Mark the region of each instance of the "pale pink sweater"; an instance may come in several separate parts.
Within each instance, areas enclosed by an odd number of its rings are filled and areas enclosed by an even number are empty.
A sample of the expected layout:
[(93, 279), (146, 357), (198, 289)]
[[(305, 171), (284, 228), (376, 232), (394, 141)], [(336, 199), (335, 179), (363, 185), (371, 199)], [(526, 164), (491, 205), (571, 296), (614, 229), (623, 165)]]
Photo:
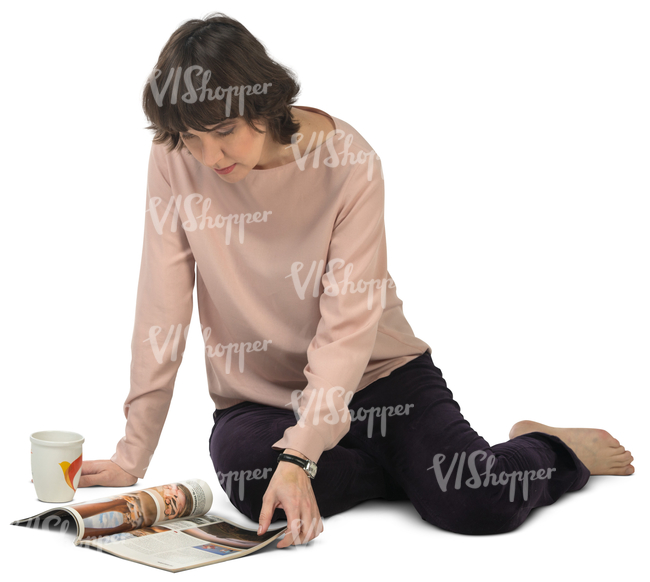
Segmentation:
[[(333, 448), (349, 430), (350, 420), (346, 405), (354, 393), (432, 348), (414, 334), (403, 313), (401, 302), (388, 272), (384, 218), (384, 184), (380, 160), (360, 134), (346, 122), (330, 116), (338, 131), (319, 147), (285, 165), (265, 170), (253, 170), (241, 181), (230, 184), (185, 151), (167, 153), (165, 146), (152, 144), (148, 172), (144, 238), (133, 335), (130, 391), (125, 403), (126, 431), (111, 459), (129, 473), (143, 478), (155, 450), (167, 415), (193, 309), (193, 290), (196, 279), (199, 314), (206, 350), (205, 358), (210, 396), (219, 410), (246, 400), (295, 411), (299, 403), (301, 418), (277, 442), (259, 443), (277, 450), (295, 449), (317, 463), (323, 451)], [(302, 107), (326, 115), (319, 109)]]

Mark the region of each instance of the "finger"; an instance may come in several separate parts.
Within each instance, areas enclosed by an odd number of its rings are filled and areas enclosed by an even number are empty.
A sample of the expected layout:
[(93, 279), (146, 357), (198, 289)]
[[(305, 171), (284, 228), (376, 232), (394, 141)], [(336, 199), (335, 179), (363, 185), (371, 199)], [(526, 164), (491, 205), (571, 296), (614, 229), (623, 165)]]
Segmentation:
[(96, 473), (102, 470), (102, 468), (99, 461), (92, 461), (82, 461), (81, 474), (91, 474)]
[(104, 485), (106, 482), (106, 477), (105, 472), (97, 472), (99, 473), (82, 474), (79, 481), (78, 487), (87, 487), (99, 485)]
[(302, 529), (302, 543), (306, 544), (310, 541), (314, 539), (319, 533), (320, 524), (319, 523), (320, 519), (318, 515), (318, 517), (313, 517), (309, 523), (307, 522), (304, 523)]
[(293, 537), (291, 529), (291, 525), (288, 521), (286, 528), (283, 538), (279, 541), (276, 547), (280, 549), (286, 548), (293, 544)]
[(322, 519), (318, 516), (312, 518), (311, 522), (307, 530), (304, 526), (302, 529), (304, 535), (303, 538), (303, 543), (307, 543), (312, 540), (319, 535), (322, 530)]
[(277, 546), (279, 548), (289, 547), (291, 545), (296, 545), (300, 543), (300, 534), (302, 521), (295, 513), (287, 514), (287, 531), (284, 537)]
[(263, 535), (267, 531), (271, 521), (271, 519), (277, 505), (277, 503), (273, 496), (264, 496), (262, 508), (260, 512), (259, 522), (258, 535)]
[(305, 540), (305, 536), (304, 527), (307, 523), (300, 518), (294, 518), (291, 523), (291, 532), (292, 538), (291, 544), (296, 546), (302, 544)]

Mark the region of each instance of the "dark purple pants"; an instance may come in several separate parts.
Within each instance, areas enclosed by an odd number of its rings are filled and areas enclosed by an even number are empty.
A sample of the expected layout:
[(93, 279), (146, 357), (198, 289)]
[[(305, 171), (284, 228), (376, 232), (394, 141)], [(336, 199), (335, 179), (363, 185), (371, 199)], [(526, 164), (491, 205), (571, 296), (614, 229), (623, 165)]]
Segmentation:
[[(476, 433), (462, 415), (440, 371), (427, 352), (356, 393), (349, 405), (352, 418), (350, 430), (334, 448), (323, 452), (318, 463), (318, 473), (312, 484), (321, 516), (326, 517), (343, 512), (364, 501), (373, 499), (410, 500), (424, 520), (445, 530), (465, 534), (492, 534), (512, 531), (524, 521), (532, 509), (554, 503), (563, 493), (582, 489), (589, 477), (589, 471), (568, 446), (555, 436), (535, 431), (492, 447)], [(214, 410), (214, 425), (210, 439), (210, 454), (220, 482), (235, 507), (253, 521), (258, 521), (263, 497), (276, 466), (279, 452), (270, 448), (296, 420), (292, 407), (282, 409), (244, 401), (226, 410)], [(286, 520), (283, 509), (275, 509), (272, 521)]]

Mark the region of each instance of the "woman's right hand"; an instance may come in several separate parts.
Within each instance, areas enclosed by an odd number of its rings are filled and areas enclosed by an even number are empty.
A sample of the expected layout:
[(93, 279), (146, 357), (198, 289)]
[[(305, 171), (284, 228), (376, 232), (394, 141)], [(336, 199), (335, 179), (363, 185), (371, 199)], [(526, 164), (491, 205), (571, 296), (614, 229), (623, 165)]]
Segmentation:
[(99, 460), (95, 461), (82, 461), (81, 475), (78, 487), (100, 486), (113, 487), (131, 486), (137, 482), (138, 478), (128, 473), (115, 463), (109, 460)]

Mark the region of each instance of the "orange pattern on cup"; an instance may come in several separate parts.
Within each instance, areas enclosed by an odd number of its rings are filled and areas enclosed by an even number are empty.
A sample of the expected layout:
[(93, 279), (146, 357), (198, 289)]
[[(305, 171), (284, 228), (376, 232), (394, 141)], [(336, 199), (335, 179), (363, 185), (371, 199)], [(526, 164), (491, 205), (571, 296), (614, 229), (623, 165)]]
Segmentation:
[(81, 467), (82, 463), (82, 454), (76, 460), (71, 463), (65, 462), (59, 463), (63, 471), (66, 482), (75, 492), (76, 490), (73, 484), (75, 476)]

